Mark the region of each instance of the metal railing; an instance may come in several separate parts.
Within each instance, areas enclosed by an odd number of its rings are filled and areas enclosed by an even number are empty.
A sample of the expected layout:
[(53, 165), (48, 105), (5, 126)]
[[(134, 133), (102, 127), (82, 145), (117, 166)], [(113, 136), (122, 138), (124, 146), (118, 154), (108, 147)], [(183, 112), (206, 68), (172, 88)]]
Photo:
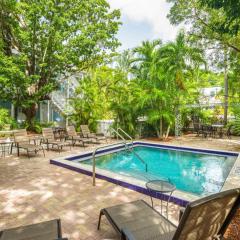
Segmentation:
[(145, 172), (148, 172), (148, 166), (146, 162), (138, 155), (140, 154), (138, 154), (133, 150), (135, 149), (132, 149), (132, 153), (136, 156), (137, 156), (137, 157), (145, 166)]
[(111, 128), (121, 139), (125, 141), (125, 149), (126, 149), (128, 145), (127, 146), (126, 139), (118, 132), (121, 131), (125, 136), (129, 137), (128, 138), (131, 142), (131, 150), (134, 155), (145, 165), (145, 171), (148, 172), (148, 166), (146, 162), (138, 155), (140, 154), (137, 154), (134, 150), (133, 138), (121, 128), (119, 126), (116, 131), (114, 128)]
[(97, 185), (96, 184), (96, 159), (95, 157), (98, 150), (108, 147), (119, 145), (123, 144), (126, 145), (126, 143), (127, 142), (124, 141), (120, 142), (108, 145), (100, 146), (94, 150), (93, 154), (92, 155), (93, 164), (92, 165), (92, 170), (93, 186)]
[[(93, 151), (92, 158), (93, 163), (92, 164), (92, 170), (93, 186), (97, 185), (96, 184), (96, 153), (101, 149), (108, 147), (119, 145), (124, 145), (126, 151), (128, 145), (126, 139), (117, 131), (113, 128), (110, 129), (118, 136), (122, 139), (122, 142), (120, 142), (108, 145), (100, 146)], [(121, 129), (122, 132), (131, 139), (132, 147), (131, 151), (145, 166), (145, 171), (148, 172), (148, 166), (146, 162), (134, 151), (133, 146), (133, 139), (124, 131), (120, 128), (117, 129)]]
[(128, 137), (128, 138), (131, 142), (132, 148), (133, 150), (133, 138), (121, 128), (119, 127), (118, 126), (116, 133), (117, 131), (118, 135), (120, 130), (124, 135)]
[(111, 128), (111, 131), (115, 133), (118, 137), (120, 137), (123, 142), (124, 140), (125, 145), (125, 149), (127, 149), (127, 141), (126, 140), (118, 131), (113, 128)]

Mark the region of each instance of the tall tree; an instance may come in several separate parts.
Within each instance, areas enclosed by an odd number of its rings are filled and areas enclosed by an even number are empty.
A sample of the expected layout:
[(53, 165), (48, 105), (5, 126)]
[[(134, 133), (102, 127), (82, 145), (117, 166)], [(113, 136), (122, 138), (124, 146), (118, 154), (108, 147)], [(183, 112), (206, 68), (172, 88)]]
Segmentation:
[[(236, 59), (240, 59), (240, 37), (239, 26), (240, 20), (239, 1), (209, 0), (192, 0), (188, 1), (184, 0), (179, 1), (175, 0), (167, 0), (173, 3), (169, 16), (170, 20), (173, 24), (186, 23), (189, 25), (189, 34), (193, 37), (195, 41), (202, 45), (203, 49), (211, 51), (211, 55), (215, 55), (215, 70), (217, 65), (222, 67), (217, 71), (223, 71), (225, 76), (224, 91), (224, 115), (225, 123), (227, 120), (228, 106), (230, 101), (228, 96), (229, 88), (229, 74), (232, 70), (227, 65), (233, 66), (227, 60), (231, 54)], [(207, 59), (211, 62), (211, 56)], [(223, 59), (218, 57), (222, 54)]]
[(195, 71), (203, 61), (202, 58), (202, 52), (196, 48), (189, 45), (183, 32), (180, 32), (175, 41), (162, 45), (160, 40), (149, 42), (143, 42), (143, 44), (135, 49), (136, 55), (136, 62), (135, 69), (136, 81), (142, 89), (141, 96), (137, 102), (142, 110), (142, 115), (147, 116), (147, 121), (155, 128), (158, 137), (163, 137), (164, 125), (167, 126), (166, 137), (168, 134), (170, 129), (174, 124), (175, 115), (178, 105), (183, 104), (186, 100), (189, 93), (190, 82), (193, 78), (191, 72), (194, 68)]
[(37, 103), (42, 100), (49, 99), (50, 93), (58, 87), (56, 79), (61, 75), (84, 70), (103, 62), (119, 44), (114, 35), (118, 32), (120, 12), (117, 10), (111, 11), (108, 3), (104, 0), (61, 0), (23, 0), (19, 1), (15, 0), (0, 0), (0, 25), (1, 29), (0, 36), (0, 90), (1, 98), (8, 100), (21, 107), (27, 118), (27, 121), (31, 124), (36, 112)]
[[(209, 1), (201, 0), (167, 0), (173, 4), (173, 5), (168, 16), (172, 24), (187, 23), (190, 27), (190, 34), (196, 37), (196, 39), (204, 41), (205, 47), (210, 46), (211, 40), (215, 45), (219, 43), (232, 49), (235, 51), (240, 52), (240, 49), (238, 29), (239, 17), (235, 15), (234, 21), (231, 21), (229, 15), (229, 11), (225, 11), (224, 7), (212, 7), (214, 6), (213, 2), (217, 3), (219, 0), (210, 0), (209, 4), (205, 3)], [(239, 1), (231, 1), (232, 4), (227, 8), (233, 11), (239, 11)], [(227, 26), (229, 21), (234, 25), (232, 30)], [(228, 3), (228, 1), (221, 1), (226, 2), (225, 7)], [(236, 9), (233, 8), (235, 4)]]
[(232, 0), (227, 0), (229, 1), (223, 0), (200, 0), (200, 3), (210, 8), (215, 9), (219, 11), (223, 11), (226, 17), (221, 21), (218, 22), (218, 25), (215, 26), (216, 31), (232, 34), (230, 35), (236, 35), (239, 33), (240, 29), (240, 1)]

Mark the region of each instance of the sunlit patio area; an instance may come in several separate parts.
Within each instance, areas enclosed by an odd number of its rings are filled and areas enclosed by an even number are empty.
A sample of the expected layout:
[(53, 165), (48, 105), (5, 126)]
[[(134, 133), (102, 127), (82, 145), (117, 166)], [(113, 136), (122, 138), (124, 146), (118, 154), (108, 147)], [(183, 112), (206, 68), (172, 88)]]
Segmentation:
[(240, 240), (240, 10), (240, 1), (212, 0), (140, 0), (70, 0), (2, 0), (0, 6), (0, 240), (198, 240)]
[[(150, 203), (150, 197), (103, 180), (98, 179), (95, 187), (92, 186), (92, 181), (91, 177), (66, 169), (49, 164), (49, 159), (60, 156), (65, 156), (75, 154), (80, 152), (94, 149), (97, 145), (92, 145), (84, 149), (81, 147), (75, 147), (71, 150), (68, 149), (60, 153), (53, 151), (47, 151), (45, 158), (40, 154), (33, 156), (29, 159), (24, 153), (18, 157), (14, 155), (1, 158), (0, 165), (0, 197), (1, 201), (0, 206), (0, 229), (26, 225), (56, 218), (60, 218), (62, 222), (63, 235), (71, 240), (76, 239), (119, 239), (115, 232), (103, 216), (101, 228), (98, 232), (97, 225), (99, 212), (102, 208), (139, 199), (143, 199)], [(239, 151), (240, 144), (234, 143), (240, 139), (224, 140), (219, 140), (203, 139), (193, 135), (189, 135), (163, 143), (169, 145), (178, 145), (192, 147), (198, 147), (204, 149), (215, 149), (231, 151)], [(179, 206), (170, 203), (169, 212), (169, 217), (173, 222), (177, 223), (179, 215)], [(158, 210), (159, 200), (155, 198), (154, 202)]]

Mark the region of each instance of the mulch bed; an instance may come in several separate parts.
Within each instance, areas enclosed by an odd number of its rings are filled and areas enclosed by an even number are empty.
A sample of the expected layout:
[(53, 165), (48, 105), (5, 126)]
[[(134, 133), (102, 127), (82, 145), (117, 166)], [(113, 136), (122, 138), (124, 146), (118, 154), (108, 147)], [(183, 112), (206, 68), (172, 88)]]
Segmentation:
[(234, 217), (226, 232), (224, 238), (225, 236), (226, 240), (240, 240), (240, 208), (239, 208)]
[(161, 138), (153, 137), (145, 138), (148, 140), (159, 142), (168, 142), (174, 139), (174, 137), (170, 137), (170, 136), (167, 138)]

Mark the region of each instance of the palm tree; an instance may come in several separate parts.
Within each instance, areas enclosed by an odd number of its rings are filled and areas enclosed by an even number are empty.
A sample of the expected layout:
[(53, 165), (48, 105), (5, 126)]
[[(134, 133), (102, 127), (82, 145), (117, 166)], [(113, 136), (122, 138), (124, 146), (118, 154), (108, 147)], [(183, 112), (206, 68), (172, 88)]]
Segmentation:
[(186, 85), (190, 78), (189, 71), (196, 68), (202, 60), (202, 55), (200, 50), (193, 47), (188, 44), (187, 43), (184, 33), (180, 32), (175, 41), (162, 45), (160, 40), (142, 42), (142, 45), (134, 49), (135, 56), (133, 69), (136, 77), (135, 81), (142, 87), (141, 97), (138, 102), (142, 110), (142, 114), (148, 117), (148, 122), (155, 127), (158, 137), (163, 137), (163, 125), (168, 123), (167, 136), (171, 126), (174, 123), (176, 107), (180, 104), (181, 97), (186, 94)]
[(135, 57), (132, 62), (136, 64), (133, 67), (135, 74), (139, 76), (140, 78), (145, 79), (151, 77), (153, 64), (155, 60), (155, 56), (162, 43), (160, 39), (159, 40), (147, 41), (143, 41), (141, 46), (135, 48), (133, 51), (135, 53)]
[(186, 73), (193, 68), (195, 69), (199, 67), (199, 65), (204, 63), (203, 56), (202, 58), (203, 53), (199, 48), (188, 45), (186, 39), (185, 35), (182, 30), (177, 36), (175, 42), (168, 43), (159, 50), (159, 62), (164, 68), (165, 72), (167, 72), (170, 78), (173, 78), (176, 84), (180, 90), (186, 90), (185, 84), (187, 79), (186, 77)]
[(124, 50), (123, 52), (118, 55), (117, 56), (114, 60), (114, 64), (116, 65), (116, 68), (126, 73), (130, 73), (131, 71), (133, 59), (133, 53), (132, 51), (128, 49), (129, 50)]
[(167, 100), (169, 95), (167, 94), (167, 90), (164, 85), (163, 79), (162, 68), (158, 63), (159, 52), (162, 46), (161, 40), (156, 40), (152, 41), (147, 41), (142, 43), (142, 45), (134, 49), (134, 52), (136, 56), (134, 62), (135, 63), (134, 68), (136, 77), (135, 81), (140, 85), (142, 89), (141, 94), (138, 101), (139, 107), (142, 111), (142, 115), (147, 116), (148, 121), (155, 129), (158, 137), (162, 137), (163, 133), (163, 117), (167, 120), (171, 119), (168, 110), (171, 108), (166, 108)]

